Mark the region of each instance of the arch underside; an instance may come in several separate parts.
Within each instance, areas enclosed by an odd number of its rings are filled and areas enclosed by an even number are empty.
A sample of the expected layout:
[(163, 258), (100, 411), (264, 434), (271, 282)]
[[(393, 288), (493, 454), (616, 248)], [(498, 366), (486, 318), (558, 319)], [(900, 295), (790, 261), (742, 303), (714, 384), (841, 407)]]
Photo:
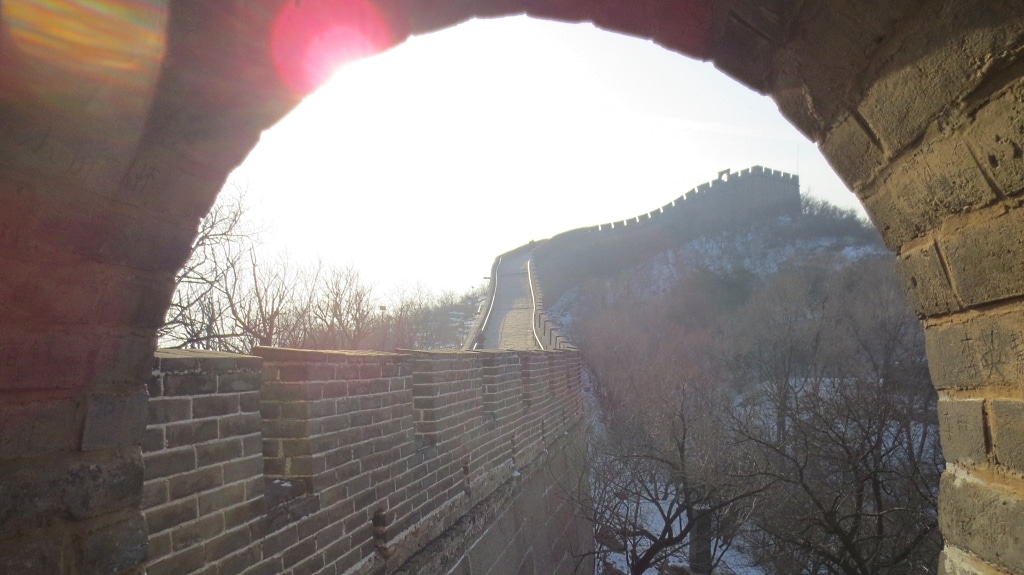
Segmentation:
[[(16, 50), (18, 35), (9, 22), (15, 3), (6, 3), (0, 37), (0, 187), (5, 201), (0, 216), (0, 454), (6, 472), (0, 498), (0, 565), (28, 549), (51, 549), (63, 569), (87, 571), (92, 559), (108, 573), (133, 569), (143, 560), (135, 553), (96, 552), (97, 539), (126, 538), (140, 530), (141, 436), (146, 417), (145, 387), (158, 328), (171, 298), (173, 275), (186, 259), (200, 217), (206, 213), (230, 170), (242, 160), (265, 130), (300, 101), (275, 73), (266, 41), (281, 1), (219, 2), (172, 0), (166, 10), (149, 15), (150, 35), (118, 44), (139, 65), (119, 81), (47, 68), (36, 52)], [(380, 0), (375, 3), (397, 42), (473, 18), (524, 14), (569, 22), (591, 22), (601, 28), (647, 39), (686, 56), (707, 60), (745, 85), (774, 99), (783, 115), (818, 145), (838, 174), (859, 197), (890, 248), (925, 325), (933, 380), (939, 390), (943, 445), (948, 462), (940, 512), (948, 572), (1024, 573), (1024, 558), (1013, 542), (1024, 536), (1024, 392), (1024, 209), (1020, 209), (1024, 181), (1024, 6), (1018, 0), (860, 0), (706, 0)], [(45, 92), (55, 74), (63, 79), (56, 94)], [(84, 468), (96, 470), (95, 481), (82, 480)]]

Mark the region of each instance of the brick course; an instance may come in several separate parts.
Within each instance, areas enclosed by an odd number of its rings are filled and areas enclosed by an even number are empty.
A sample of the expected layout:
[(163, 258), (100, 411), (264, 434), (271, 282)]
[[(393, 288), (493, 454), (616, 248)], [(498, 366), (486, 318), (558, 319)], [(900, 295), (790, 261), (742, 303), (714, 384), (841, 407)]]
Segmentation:
[[(552, 496), (558, 492), (542, 469), (580, 421), (582, 403), (579, 352), (326, 352), (255, 348), (256, 357), (198, 352), (158, 352), (150, 393), (142, 505), (148, 528), (150, 573), (284, 573), (288, 575), (354, 573), (383, 566), (392, 572), (408, 560), (444, 562), (453, 549), (435, 555), (437, 537), (454, 529), (460, 545), (483, 549), (504, 545), (482, 531), (455, 527), (472, 509), (495, 509), (515, 505), (514, 517), (530, 506), (562, 510), (540, 522), (537, 530), (520, 531), (514, 551), (529, 551), (539, 565), (568, 569), (572, 561), (568, 542), (580, 546), (578, 525), (572, 521), (570, 503)], [(488, 559), (477, 551), (472, 560), (475, 566), (516, 564), (504, 551)], [(519, 501), (528, 494), (535, 502)]]

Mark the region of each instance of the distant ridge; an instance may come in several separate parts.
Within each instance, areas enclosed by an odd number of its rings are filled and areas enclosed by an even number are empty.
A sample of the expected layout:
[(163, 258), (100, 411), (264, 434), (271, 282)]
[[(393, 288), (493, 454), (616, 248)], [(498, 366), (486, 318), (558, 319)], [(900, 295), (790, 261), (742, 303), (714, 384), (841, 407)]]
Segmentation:
[(798, 176), (757, 165), (737, 172), (726, 170), (720, 171), (717, 179), (697, 186), (666, 205), (649, 212), (623, 220), (567, 231), (542, 243), (536, 248), (535, 257), (539, 277), (545, 286), (545, 300), (553, 302), (580, 277), (609, 275), (635, 263), (638, 258), (668, 249), (704, 235), (746, 227), (756, 220), (799, 215), (802, 210)]

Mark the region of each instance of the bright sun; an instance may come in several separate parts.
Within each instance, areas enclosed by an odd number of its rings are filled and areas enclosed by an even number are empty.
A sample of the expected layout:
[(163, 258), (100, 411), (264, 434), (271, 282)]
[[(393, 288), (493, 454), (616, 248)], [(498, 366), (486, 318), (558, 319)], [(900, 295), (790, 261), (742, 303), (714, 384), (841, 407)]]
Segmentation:
[(354, 263), (384, 290), (399, 284), (421, 282), (430, 287), (463, 290), (479, 283), (496, 254), (577, 227), (627, 218), (663, 205), (727, 168), (740, 169), (756, 164), (801, 174), (802, 187), (845, 206), (857, 205), (812, 145), (782, 118), (771, 101), (747, 90), (709, 66), (667, 51), (648, 42), (600, 31), (588, 25), (566, 25), (521, 17), (471, 22), (409, 41), (383, 54), (344, 66), (290, 115), (269, 131), (229, 181), (249, 188), (256, 213), (270, 225), (272, 240), (298, 258), (322, 257), (327, 262)]

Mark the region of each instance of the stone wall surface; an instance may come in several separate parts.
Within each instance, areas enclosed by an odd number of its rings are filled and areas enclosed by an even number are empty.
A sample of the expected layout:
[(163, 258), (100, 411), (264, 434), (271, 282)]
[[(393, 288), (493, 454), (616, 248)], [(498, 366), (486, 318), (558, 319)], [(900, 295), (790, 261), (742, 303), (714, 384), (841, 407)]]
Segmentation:
[(586, 524), (576, 520), (563, 486), (573, 483), (572, 453), (582, 439), (580, 359), (575, 352), (321, 352), (256, 347), (253, 357), (207, 352), (159, 351), (153, 373), (144, 446), (143, 511), (150, 550), (145, 566), (149, 575), (380, 573), (571, 573), (588, 545)]
[[(155, 335), (169, 302), (175, 272), (187, 258), (200, 216), (207, 212), (228, 173), (301, 97), (278, 76), (268, 45), (275, 16), (286, 7), (311, 6), (283, 0), (115, 2), (110, 10), (68, 15), (58, 3), (3, 2), (0, 23), (0, 295), (0, 573), (140, 573), (145, 557), (142, 532), (143, 445)], [(672, 51), (713, 62), (723, 72), (775, 100), (782, 114), (818, 145), (844, 182), (857, 194), (895, 255), (926, 327), (934, 381), (939, 382), (947, 446), (955, 451), (943, 489), (942, 524), (947, 543), (941, 567), (948, 573), (1021, 573), (1023, 567), (1004, 545), (1024, 532), (1019, 522), (1006, 523), (995, 539), (976, 536), (1024, 503), (1016, 435), (1024, 362), (1012, 334), (1024, 300), (1024, 195), (1024, 4), (1016, 0), (551, 0), (374, 1), (393, 43), (473, 18), (520, 14), (583, 23), (650, 40)], [(103, 58), (94, 58), (97, 38), (103, 39)]]

